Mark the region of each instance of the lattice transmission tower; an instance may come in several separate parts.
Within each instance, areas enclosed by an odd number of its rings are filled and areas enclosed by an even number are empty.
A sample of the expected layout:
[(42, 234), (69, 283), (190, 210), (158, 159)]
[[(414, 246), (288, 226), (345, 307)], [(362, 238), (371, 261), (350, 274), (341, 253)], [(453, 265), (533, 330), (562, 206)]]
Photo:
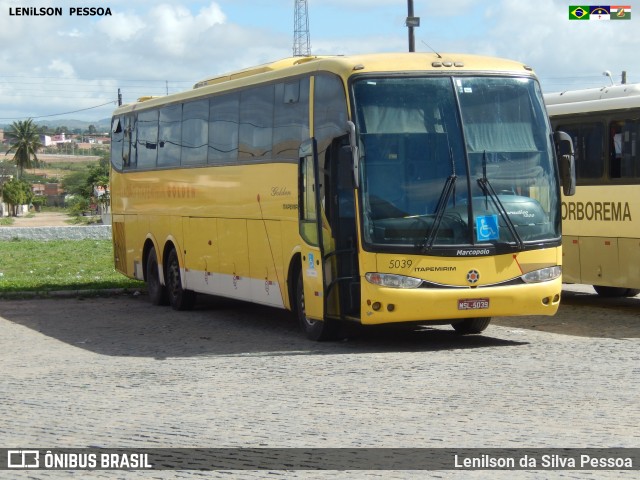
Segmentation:
[(293, 56), (307, 56), (311, 54), (310, 45), (308, 11), (307, 0), (294, 0), (294, 29), (293, 52)]

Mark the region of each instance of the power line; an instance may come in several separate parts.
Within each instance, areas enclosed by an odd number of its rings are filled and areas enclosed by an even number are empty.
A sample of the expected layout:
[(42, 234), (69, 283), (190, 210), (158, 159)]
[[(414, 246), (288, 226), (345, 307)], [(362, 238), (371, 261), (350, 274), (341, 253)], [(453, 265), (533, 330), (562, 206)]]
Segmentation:
[(23, 117), (0, 117), (0, 120), (17, 120), (30, 118), (33, 119), (45, 118), (50, 117), (59, 116), (76, 113), (97, 108), (105, 106), (111, 104), (115, 105), (116, 101), (111, 101), (94, 106), (67, 112), (52, 114), (35, 116)]
[(5, 78), (17, 78), (40, 79), (52, 79), (70, 81), (102, 81), (125, 82), (159, 82), (163, 83), (167, 81), (174, 83), (193, 83), (193, 80), (175, 80), (161, 79), (157, 80), (153, 79), (129, 79), (107, 78), (109, 79), (101, 78), (71, 78), (56, 76), (45, 76), (23, 75), (1, 75), (0, 79)]

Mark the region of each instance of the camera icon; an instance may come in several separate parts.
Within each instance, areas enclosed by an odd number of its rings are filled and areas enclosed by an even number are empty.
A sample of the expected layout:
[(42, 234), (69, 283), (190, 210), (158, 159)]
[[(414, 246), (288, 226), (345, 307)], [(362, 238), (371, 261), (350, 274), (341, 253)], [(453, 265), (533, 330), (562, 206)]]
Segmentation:
[(40, 467), (39, 458), (40, 452), (37, 450), (7, 450), (7, 467), (11, 469), (34, 469)]

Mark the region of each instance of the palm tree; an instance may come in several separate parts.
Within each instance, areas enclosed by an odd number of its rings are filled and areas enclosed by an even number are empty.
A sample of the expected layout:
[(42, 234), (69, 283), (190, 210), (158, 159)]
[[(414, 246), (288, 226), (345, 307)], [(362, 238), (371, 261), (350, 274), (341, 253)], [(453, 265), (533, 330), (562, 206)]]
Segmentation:
[(32, 119), (30, 118), (24, 121), (14, 121), (10, 130), (6, 133), (11, 145), (6, 154), (14, 153), (13, 161), (15, 162), (18, 172), (17, 178), (22, 178), (24, 169), (38, 166), (39, 162), (37, 155), (37, 151), (43, 147), (40, 138), (38, 130)]

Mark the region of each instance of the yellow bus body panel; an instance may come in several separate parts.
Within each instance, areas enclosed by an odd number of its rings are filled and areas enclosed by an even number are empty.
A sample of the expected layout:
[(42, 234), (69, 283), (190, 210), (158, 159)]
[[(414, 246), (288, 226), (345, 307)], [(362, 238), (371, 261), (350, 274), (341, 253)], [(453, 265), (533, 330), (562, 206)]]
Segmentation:
[(562, 205), (563, 231), (563, 273), (565, 282), (629, 288), (640, 288), (640, 230), (638, 222), (640, 218), (640, 198), (637, 185), (586, 186), (578, 186), (575, 196), (563, 198)]
[(205, 293), (217, 294), (282, 307), (290, 307), (286, 285), (288, 264), (300, 244), (297, 216), (297, 164), (283, 163), (274, 168), (273, 164), (223, 166), (193, 169), (160, 170), (112, 175), (112, 206), (114, 230), (123, 240), (117, 240), (114, 232), (115, 250), (125, 257), (116, 261), (116, 268), (127, 276), (143, 279), (143, 255), (145, 242), (152, 241), (160, 263), (164, 262), (164, 249), (169, 243), (175, 247), (183, 274), (184, 287)]

